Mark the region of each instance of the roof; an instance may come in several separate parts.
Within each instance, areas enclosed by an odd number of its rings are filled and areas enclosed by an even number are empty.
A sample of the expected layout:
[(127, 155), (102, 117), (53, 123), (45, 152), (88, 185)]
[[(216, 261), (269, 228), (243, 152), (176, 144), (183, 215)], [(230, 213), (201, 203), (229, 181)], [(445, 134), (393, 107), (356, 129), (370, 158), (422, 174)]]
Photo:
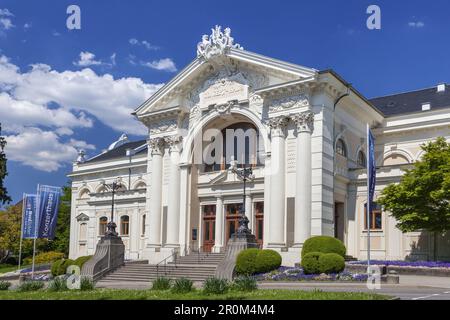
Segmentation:
[(422, 104), (426, 103), (430, 103), (431, 108), (430, 110), (446, 108), (450, 108), (450, 85), (445, 84), (445, 91), (439, 93), (436, 86), (430, 88), (413, 91), (374, 98), (369, 100), (372, 104), (380, 110), (387, 116), (391, 116), (409, 113), (422, 112)]
[[(121, 145), (111, 150), (109, 150), (94, 157), (84, 162), (87, 163), (91, 163), (99, 161), (103, 161), (127, 156), (126, 155), (126, 149), (139, 149), (135, 154), (139, 154), (147, 152), (147, 144), (146, 140), (137, 140), (139, 141), (129, 142)], [(138, 148), (144, 146), (146, 147)]]

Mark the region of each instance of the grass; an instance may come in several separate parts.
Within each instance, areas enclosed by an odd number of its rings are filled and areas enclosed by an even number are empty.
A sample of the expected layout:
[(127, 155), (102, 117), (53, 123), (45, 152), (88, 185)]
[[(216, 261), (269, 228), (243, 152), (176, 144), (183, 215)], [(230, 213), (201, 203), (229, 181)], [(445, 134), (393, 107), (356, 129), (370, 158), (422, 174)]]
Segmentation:
[[(7, 272), (16, 271), (18, 267), (17, 265), (1, 264), (0, 265), (0, 274), (7, 273)], [(29, 266), (24, 266), (24, 268), (28, 267)]]
[(237, 291), (233, 290), (221, 295), (213, 294), (207, 295), (200, 290), (196, 290), (186, 293), (175, 293), (169, 290), (134, 290), (112, 289), (96, 289), (91, 291), (70, 290), (66, 291), (54, 292), (42, 290), (32, 292), (6, 291), (0, 291), (0, 300), (382, 300), (389, 299), (392, 297), (376, 294), (353, 292), (326, 292), (318, 290), (312, 291), (290, 290), (268, 290), (264, 289), (248, 292)]

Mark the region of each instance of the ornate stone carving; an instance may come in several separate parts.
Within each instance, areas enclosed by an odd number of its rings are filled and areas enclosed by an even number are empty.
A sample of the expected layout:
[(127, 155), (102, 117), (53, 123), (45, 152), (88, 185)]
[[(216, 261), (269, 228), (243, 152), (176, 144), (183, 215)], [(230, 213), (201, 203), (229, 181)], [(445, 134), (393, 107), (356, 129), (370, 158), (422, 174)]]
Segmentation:
[(231, 28), (225, 28), (223, 33), (220, 26), (216, 25), (215, 28), (211, 29), (212, 32), (210, 36), (206, 35), (202, 35), (202, 41), (198, 43), (197, 48), (197, 56), (201, 56), (207, 60), (214, 56), (221, 55), (225, 54), (230, 48), (234, 48), (242, 50), (244, 49), (238, 44), (234, 44), (234, 39), (231, 35)]
[(299, 132), (303, 132), (307, 131), (308, 132), (312, 132), (314, 129), (314, 113), (310, 111), (306, 111), (298, 114), (296, 114), (291, 117), (297, 126), (298, 133)]
[(169, 146), (169, 150), (172, 151), (174, 150), (179, 151), (179, 145), (182, 141), (183, 137), (179, 135), (176, 135), (174, 136), (165, 137), (164, 139), (165, 143)]
[(275, 112), (293, 108), (296, 108), (305, 107), (309, 105), (309, 100), (307, 96), (303, 94), (299, 94), (301, 95), (290, 96), (277, 99), (273, 100), (271, 104), (269, 106), (269, 112)]
[(177, 129), (177, 120), (176, 118), (172, 118), (170, 119), (163, 119), (156, 122), (151, 123), (148, 125), (149, 129), (151, 135), (173, 131)]
[(165, 138), (159, 137), (155, 138), (151, 138), (147, 140), (147, 142), (151, 150), (151, 154), (162, 154), (164, 150), (165, 144), (166, 143)]
[(237, 100), (231, 100), (227, 102), (222, 104), (214, 105), (214, 110), (218, 112), (220, 115), (229, 114), (230, 114), (231, 110), (231, 108), (237, 104)]
[(288, 123), (289, 119), (288, 117), (284, 116), (279, 116), (274, 118), (270, 118), (267, 123), (270, 128), (271, 128), (271, 132), (272, 136), (280, 136), (284, 135), (284, 130)]

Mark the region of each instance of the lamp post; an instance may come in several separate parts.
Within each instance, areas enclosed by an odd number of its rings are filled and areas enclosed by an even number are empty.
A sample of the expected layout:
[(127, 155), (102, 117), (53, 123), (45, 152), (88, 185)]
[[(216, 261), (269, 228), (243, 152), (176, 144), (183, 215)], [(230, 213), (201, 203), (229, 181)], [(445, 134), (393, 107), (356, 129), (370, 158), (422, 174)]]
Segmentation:
[(237, 168), (237, 161), (232, 160), (230, 168), (232, 172), (238, 175), (243, 181), (243, 201), (240, 219), (239, 220), (239, 226), (237, 232), (237, 237), (241, 236), (251, 234), (251, 230), (248, 227), (249, 221), (245, 214), (246, 194), (246, 184), (247, 180), (251, 180), (253, 177), (253, 171), (251, 166), (247, 168), (245, 163), (243, 168)]
[(109, 184), (103, 183), (106, 189), (110, 190), (112, 194), (111, 213), (111, 217), (109, 222), (107, 225), (107, 230), (105, 233), (105, 237), (109, 238), (110, 237), (116, 237), (119, 235), (118, 234), (115, 229), (116, 229), (117, 225), (114, 221), (114, 198), (116, 191), (123, 187), (123, 186), (120, 181), (115, 181), (111, 184)]

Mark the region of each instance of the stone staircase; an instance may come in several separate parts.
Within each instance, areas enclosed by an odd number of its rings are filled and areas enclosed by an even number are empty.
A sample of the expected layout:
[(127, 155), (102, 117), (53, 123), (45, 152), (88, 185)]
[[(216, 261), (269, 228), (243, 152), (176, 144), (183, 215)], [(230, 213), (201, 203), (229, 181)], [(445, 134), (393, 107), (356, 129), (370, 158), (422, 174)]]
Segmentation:
[(224, 257), (224, 253), (191, 253), (190, 255), (178, 257), (176, 262), (170, 262), (165, 265), (161, 264), (158, 266), (148, 264), (148, 261), (133, 261), (125, 262), (125, 265), (119, 268), (113, 272), (107, 275), (97, 282), (97, 287), (107, 286), (113, 283), (148, 283), (158, 277), (163, 277), (175, 279), (184, 277), (196, 282), (205, 280), (210, 277), (214, 276), (217, 266)]

